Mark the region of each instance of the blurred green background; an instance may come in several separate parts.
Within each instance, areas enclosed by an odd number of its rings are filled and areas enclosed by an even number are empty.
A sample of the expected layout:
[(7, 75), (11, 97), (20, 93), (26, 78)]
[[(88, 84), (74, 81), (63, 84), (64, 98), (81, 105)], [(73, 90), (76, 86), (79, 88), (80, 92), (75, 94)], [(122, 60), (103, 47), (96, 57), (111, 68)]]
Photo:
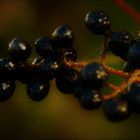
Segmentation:
[[(51, 88), (49, 94), (46, 99), (41, 102), (34, 102), (29, 99), (26, 93), (26, 85), (17, 82), (17, 86), (15, 94), (8, 101), (0, 103), (0, 139), (76, 139), (114, 139), (140, 139), (139, 129), (140, 119), (140, 114), (133, 114), (125, 121), (117, 123), (113, 123), (107, 120), (104, 116), (101, 108), (93, 111), (88, 111), (81, 108), (77, 100), (71, 95), (67, 95), (63, 94), (56, 89), (55, 82), (51, 81)], [(3, 57), (8, 55), (7, 48), (8, 44), (14, 36), (18, 36), (27, 40), (32, 46), (34, 48), (34, 42), (36, 38), (45, 35), (50, 35), (57, 26), (65, 23), (70, 25), (75, 34), (75, 40), (73, 45), (76, 49), (78, 53), (78, 61), (99, 61), (99, 51), (103, 41), (103, 36), (98, 36), (91, 33), (86, 27), (84, 21), (85, 14), (89, 11), (95, 8), (104, 10), (110, 17), (112, 22), (112, 26), (114, 30), (127, 30), (133, 32), (138, 31), (140, 26), (126, 13), (121, 10), (112, 0), (47, 0), (0, 0), (0, 56)], [(123, 65), (123, 61), (109, 53), (107, 60), (108, 64), (116, 68), (121, 69)], [(126, 0), (127, 3), (138, 11), (140, 8), (140, 2), (138, 1)], [(121, 79), (113, 76), (109, 80), (117, 85), (120, 85)], [(33, 52), (31, 58), (38, 56), (33, 48)]]

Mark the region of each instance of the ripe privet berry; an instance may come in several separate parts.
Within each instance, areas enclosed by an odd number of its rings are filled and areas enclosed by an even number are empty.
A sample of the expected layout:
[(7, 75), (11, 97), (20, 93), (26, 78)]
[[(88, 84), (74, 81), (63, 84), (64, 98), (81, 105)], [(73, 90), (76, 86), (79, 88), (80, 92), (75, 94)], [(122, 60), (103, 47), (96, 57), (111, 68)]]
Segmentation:
[(102, 11), (98, 10), (94, 10), (92, 11), (91, 11), (87, 13), (85, 18), (85, 22), (90, 31), (96, 34), (105, 34), (109, 29), (110, 31), (111, 25), (111, 23), (109, 17)]
[(134, 38), (130, 32), (125, 31), (122, 31), (118, 32), (113, 32), (111, 35), (110, 39), (108, 43), (108, 49), (112, 51), (113, 53), (114, 54), (120, 57), (124, 60), (127, 60), (127, 55), (128, 51), (134, 40)]
[(15, 68), (16, 70), (15, 64), (11, 59), (7, 58), (0, 58), (0, 79), (14, 79), (15, 77)]
[(107, 80), (109, 75), (105, 69), (102, 65), (96, 62), (91, 62), (93, 63), (88, 64), (82, 69), (80, 73), (80, 77), (84, 84), (88, 87), (95, 89), (100, 89), (103, 85), (106, 80)]
[(35, 42), (36, 52), (41, 56), (45, 58), (51, 55), (52, 55), (53, 52), (52, 43), (51, 39), (48, 37), (42, 37), (38, 38)]
[(43, 79), (37, 78), (33, 79), (27, 84), (27, 93), (30, 98), (31, 99), (35, 101), (41, 101), (42, 100), (48, 95), (50, 87), (50, 83), (47, 81)]
[(136, 68), (140, 68), (140, 40), (137, 40), (137, 42), (136, 40), (130, 48), (128, 52), (128, 59), (129, 65), (130, 63), (132, 67), (136, 69)]
[(0, 80), (0, 101), (4, 101), (9, 99), (13, 94), (15, 90), (15, 82), (13, 81), (4, 80)]
[(62, 71), (60, 75), (60, 71), (59, 74), (56, 78), (56, 85), (58, 89), (62, 92), (67, 94), (72, 93), (74, 92), (75, 86), (77, 83), (79, 79), (79, 72), (77, 70), (73, 69), (69, 69)]
[(135, 83), (134, 83), (130, 85), (127, 92), (125, 92), (127, 93), (122, 96), (125, 100), (127, 100), (128, 103), (130, 108), (131, 108), (131, 110), (135, 112), (140, 113), (140, 85), (139, 85)]
[(111, 99), (110, 99), (104, 102), (103, 108), (104, 114), (107, 118), (108, 119), (112, 121), (121, 121), (129, 117), (129, 116), (131, 112), (128, 105), (127, 101), (120, 98), (113, 98)]
[(72, 42), (73, 44), (74, 39), (74, 35), (72, 31), (68, 25), (62, 25), (58, 27), (57, 27), (52, 34), (52, 42), (54, 47), (57, 48), (67, 48), (71, 47)]
[(24, 61), (28, 58), (31, 53), (31, 48), (29, 44), (27, 42), (20, 38), (17, 37), (13, 39), (12, 40), (9, 44), (9, 48), (8, 48), (11, 58), (15, 61)]
[(56, 75), (59, 69), (59, 65), (57, 61), (53, 59), (47, 59), (43, 62), (45, 63), (40, 64), (39, 68), (38, 69), (38, 73), (36, 73), (40, 76), (49, 80), (52, 80)]
[(98, 91), (88, 88), (84, 90), (83, 91), (83, 92), (80, 98), (80, 104), (83, 108), (88, 109), (95, 109), (99, 107), (100, 107), (102, 101), (100, 93)]

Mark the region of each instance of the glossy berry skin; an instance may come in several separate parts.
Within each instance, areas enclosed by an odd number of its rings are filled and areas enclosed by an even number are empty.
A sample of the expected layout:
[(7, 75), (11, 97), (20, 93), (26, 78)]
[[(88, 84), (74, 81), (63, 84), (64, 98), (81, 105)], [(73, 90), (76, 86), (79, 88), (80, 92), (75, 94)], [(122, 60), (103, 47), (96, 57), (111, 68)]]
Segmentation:
[(20, 38), (17, 37), (13, 39), (12, 40), (9, 44), (9, 48), (8, 48), (11, 58), (15, 61), (24, 61), (28, 58), (31, 53), (31, 48), (29, 44), (27, 42)]
[(14, 79), (15, 75), (15, 71), (16, 67), (14, 62), (9, 58), (0, 58), (0, 79)]
[(88, 109), (95, 109), (99, 107), (100, 107), (100, 106), (102, 102), (101, 96), (100, 93), (99, 93), (95, 90), (87, 88), (86, 90), (83, 90), (83, 93), (81, 97), (80, 98), (80, 104), (83, 108)]
[(59, 71), (59, 74), (56, 78), (56, 86), (60, 92), (61, 91), (62, 93), (69, 94), (74, 92), (74, 90), (75, 86), (79, 79), (79, 72), (77, 70), (73, 69), (68, 69), (64, 71), (62, 71), (61, 75)]
[(39, 66), (37, 75), (38, 75), (49, 80), (51, 80), (56, 76), (59, 69), (59, 65), (57, 61), (54, 59), (45, 59), (44, 63), (40, 64), (40, 66)]
[(53, 51), (52, 44), (52, 42), (50, 38), (46, 36), (47, 37), (42, 37), (38, 38), (35, 42), (36, 51), (40, 56), (44, 57), (44, 58), (49, 56), (52, 55)]
[(84, 84), (88, 87), (95, 89), (99, 89), (103, 86), (104, 82), (108, 79), (108, 75), (109, 75), (106, 71), (104, 67), (100, 64), (96, 62), (91, 62), (93, 63), (88, 64), (82, 69), (80, 73), (80, 77)]
[(44, 98), (48, 95), (50, 87), (50, 83), (47, 81), (43, 79), (36, 78), (36, 79), (31, 80), (30, 83), (27, 84), (27, 93), (30, 99), (32, 99), (34, 101), (40, 101), (44, 99), (46, 99)]
[(52, 42), (54, 47), (57, 48), (67, 48), (71, 47), (71, 45), (73, 42), (74, 38), (74, 34), (68, 25), (62, 25), (58, 27), (57, 27), (52, 34)]
[(128, 52), (128, 62), (130, 63), (133, 68), (140, 68), (140, 40), (137, 41), (136, 40), (130, 48)]
[(13, 94), (15, 90), (15, 82), (14, 81), (0, 80), (0, 101), (4, 101), (9, 99)]
[(91, 11), (87, 13), (85, 18), (85, 22), (90, 31), (96, 34), (100, 34), (98, 35), (105, 34), (109, 29), (110, 31), (111, 25), (111, 23), (109, 17), (102, 11), (98, 10), (94, 10), (92, 11)]
[(111, 50), (114, 55), (115, 53), (115, 55), (120, 57), (124, 60), (127, 60), (127, 55), (128, 51), (134, 40), (134, 39), (131, 33), (129, 32), (123, 31), (119, 31), (121, 32), (113, 32), (111, 35), (109, 43), (108, 41), (108, 46), (109, 50)]
[(120, 121), (124, 120), (129, 117), (129, 116), (131, 112), (128, 105), (127, 101), (120, 98), (113, 98), (111, 99), (110, 99), (105, 102), (104, 103), (103, 108), (104, 114), (108, 120), (109, 119), (111, 121)]
[(125, 92), (127, 93), (123, 95), (122, 98), (124, 98), (126, 101), (127, 99), (127, 101), (129, 105), (129, 106), (133, 112), (135, 112), (140, 113), (140, 85), (136, 84), (131, 84), (133, 85), (129, 85), (131, 86), (129, 87), (127, 92)]
[(75, 49), (72, 47), (68, 49), (65, 49), (62, 53), (63, 57), (68, 61), (76, 61), (77, 57), (77, 53)]

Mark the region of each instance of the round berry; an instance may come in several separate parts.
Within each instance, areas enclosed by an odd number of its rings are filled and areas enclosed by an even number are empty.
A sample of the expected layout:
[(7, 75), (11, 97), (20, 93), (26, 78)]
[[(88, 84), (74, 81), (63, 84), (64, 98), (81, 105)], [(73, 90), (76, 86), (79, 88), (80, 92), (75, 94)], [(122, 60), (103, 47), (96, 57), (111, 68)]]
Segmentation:
[(14, 81), (0, 80), (0, 101), (4, 101), (9, 99), (13, 94), (15, 90), (15, 82)]
[(90, 31), (91, 31), (96, 34), (105, 34), (109, 29), (110, 31), (111, 25), (111, 23), (109, 17), (102, 11), (98, 10), (95, 10), (91, 11), (87, 13), (85, 18), (85, 22)]
[(41, 78), (37, 78), (32, 80), (27, 84), (27, 93), (30, 98), (31, 99), (35, 101), (41, 101), (42, 100), (48, 95), (50, 87), (50, 83), (48, 81), (40, 79)]
[(31, 53), (31, 48), (29, 44), (27, 42), (20, 38), (17, 37), (13, 39), (9, 44), (9, 48), (8, 49), (10, 53), (11, 58), (15, 61), (24, 61), (28, 58)]
[(45, 59), (44, 63), (40, 64), (40, 65), (38, 69), (38, 75), (40, 75), (40, 76), (45, 78), (49, 80), (52, 80), (56, 75), (59, 69), (59, 65), (57, 61), (53, 59)]
[(104, 82), (108, 79), (108, 74), (104, 67), (100, 64), (96, 62), (91, 62), (93, 63), (88, 64), (81, 70), (80, 75), (81, 79), (84, 83), (85, 85), (91, 88), (95, 89), (99, 89), (103, 86)]
[(60, 90), (62, 92), (67, 94), (72, 93), (74, 92), (75, 86), (77, 83), (79, 79), (79, 72), (77, 70), (73, 69), (68, 69), (64, 71), (63, 70), (61, 74), (59, 71), (59, 74), (56, 78), (56, 85), (59, 91)]
[(131, 47), (130, 48), (128, 52), (128, 61), (131, 65), (133, 68), (140, 68), (140, 41), (135, 41)]
[(113, 32), (111, 35), (110, 39), (108, 43), (108, 47), (110, 51), (111, 50), (113, 53), (114, 54), (117, 56), (121, 57), (122, 59), (127, 60), (127, 55), (128, 51), (134, 40), (134, 39), (131, 33), (129, 32), (123, 31), (119, 31), (121, 32)]
[(38, 38), (35, 42), (36, 51), (40, 56), (44, 57), (44, 58), (49, 56), (52, 55), (53, 52), (52, 43), (51, 39), (48, 37), (42, 37)]
[(74, 35), (72, 31), (68, 25), (62, 25), (58, 27), (57, 27), (52, 34), (52, 40), (53, 46), (60, 48), (67, 48), (71, 47), (71, 43), (72, 44), (74, 39)]
[(94, 109), (100, 107), (102, 101), (101, 96), (97, 91), (89, 88), (85, 89), (87, 90), (83, 90), (83, 93), (81, 97), (80, 98), (80, 104), (83, 108), (88, 109)]
[(0, 58), (0, 79), (14, 79), (15, 77), (15, 71), (16, 67), (15, 69), (15, 64), (11, 59), (7, 58)]
[(120, 121), (125, 119), (128, 118), (131, 112), (128, 105), (127, 101), (120, 98), (113, 98), (111, 99), (110, 99), (106, 101), (105, 102), (103, 106), (103, 110), (105, 115), (107, 118), (108, 119), (112, 121)]
[(130, 108), (131, 108), (131, 110), (135, 112), (140, 113), (140, 85), (136, 84), (134, 84), (134, 83), (130, 85), (127, 92), (122, 96), (125, 100), (127, 100), (128, 103)]

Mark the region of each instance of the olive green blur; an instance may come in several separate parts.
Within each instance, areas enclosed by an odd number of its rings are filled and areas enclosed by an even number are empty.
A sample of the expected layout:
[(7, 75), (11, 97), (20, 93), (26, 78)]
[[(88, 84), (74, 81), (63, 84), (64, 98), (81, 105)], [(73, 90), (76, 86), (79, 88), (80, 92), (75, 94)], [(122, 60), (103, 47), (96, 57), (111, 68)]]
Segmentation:
[[(140, 139), (139, 127), (140, 121), (140, 114), (132, 114), (127, 120), (117, 123), (113, 123), (107, 120), (104, 116), (101, 108), (93, 111), (88, 111), (81, 108), (77, 99), (72, 95), (66, 95), (58, 91), (55, 85), (55, 81), (51, 81), (51, 87), (48, 96), (42, 102), (35, 102), (30, 99), (29, 98), (26, 93), (26, 85), (16, 82), (17, 86), (16, 91), (10, 99), (4, 102), (0, 102), (0, 139), (39, 139), (77, 139), (81, 140), (96, 139), (104, 139), (102, 140), (111, 139)], [(87, 12), (93, 9), (100, 9), (110, 16), (113, 30), (127, 30), (131, 32), (135, 32), (139, 30), (140, 26), (127, 14), (121, 10), (118, 6), (116, 6), (112, 0), (45, 0), (0, 0), (0, 56), (4, 57), (8, 56), (7, 47), (12, 38), (18, 36), (23, 38), (29, 42), (34, 49), (34, 42), (36, 38), (41, 36), (50, 35), (56, 27), (62, 24), (69, 24), (75, 34), (75, 40), (73, 45), (76, 49), (78, 53), (78, 61), (90, 62), (99, 60), (100, 48), (103, 42), (103, 36), (96, 35), (90, 32), (85, 25), (84, 19)], [(107, 58), (107, 64), (117, 69), (122, 69), (123, 65), (123, 61), (110, 53)], [(140, 11), (140, 2), (137, 0), (125, 0), (137, 10)], [(117, 85), (119, 85), (122, 79), (112, 75), (109, 80)], [(38, 56), (33, 48), (31, 58)], [(108, 88), (103, 90), (104, 93), (109, 92)]]

